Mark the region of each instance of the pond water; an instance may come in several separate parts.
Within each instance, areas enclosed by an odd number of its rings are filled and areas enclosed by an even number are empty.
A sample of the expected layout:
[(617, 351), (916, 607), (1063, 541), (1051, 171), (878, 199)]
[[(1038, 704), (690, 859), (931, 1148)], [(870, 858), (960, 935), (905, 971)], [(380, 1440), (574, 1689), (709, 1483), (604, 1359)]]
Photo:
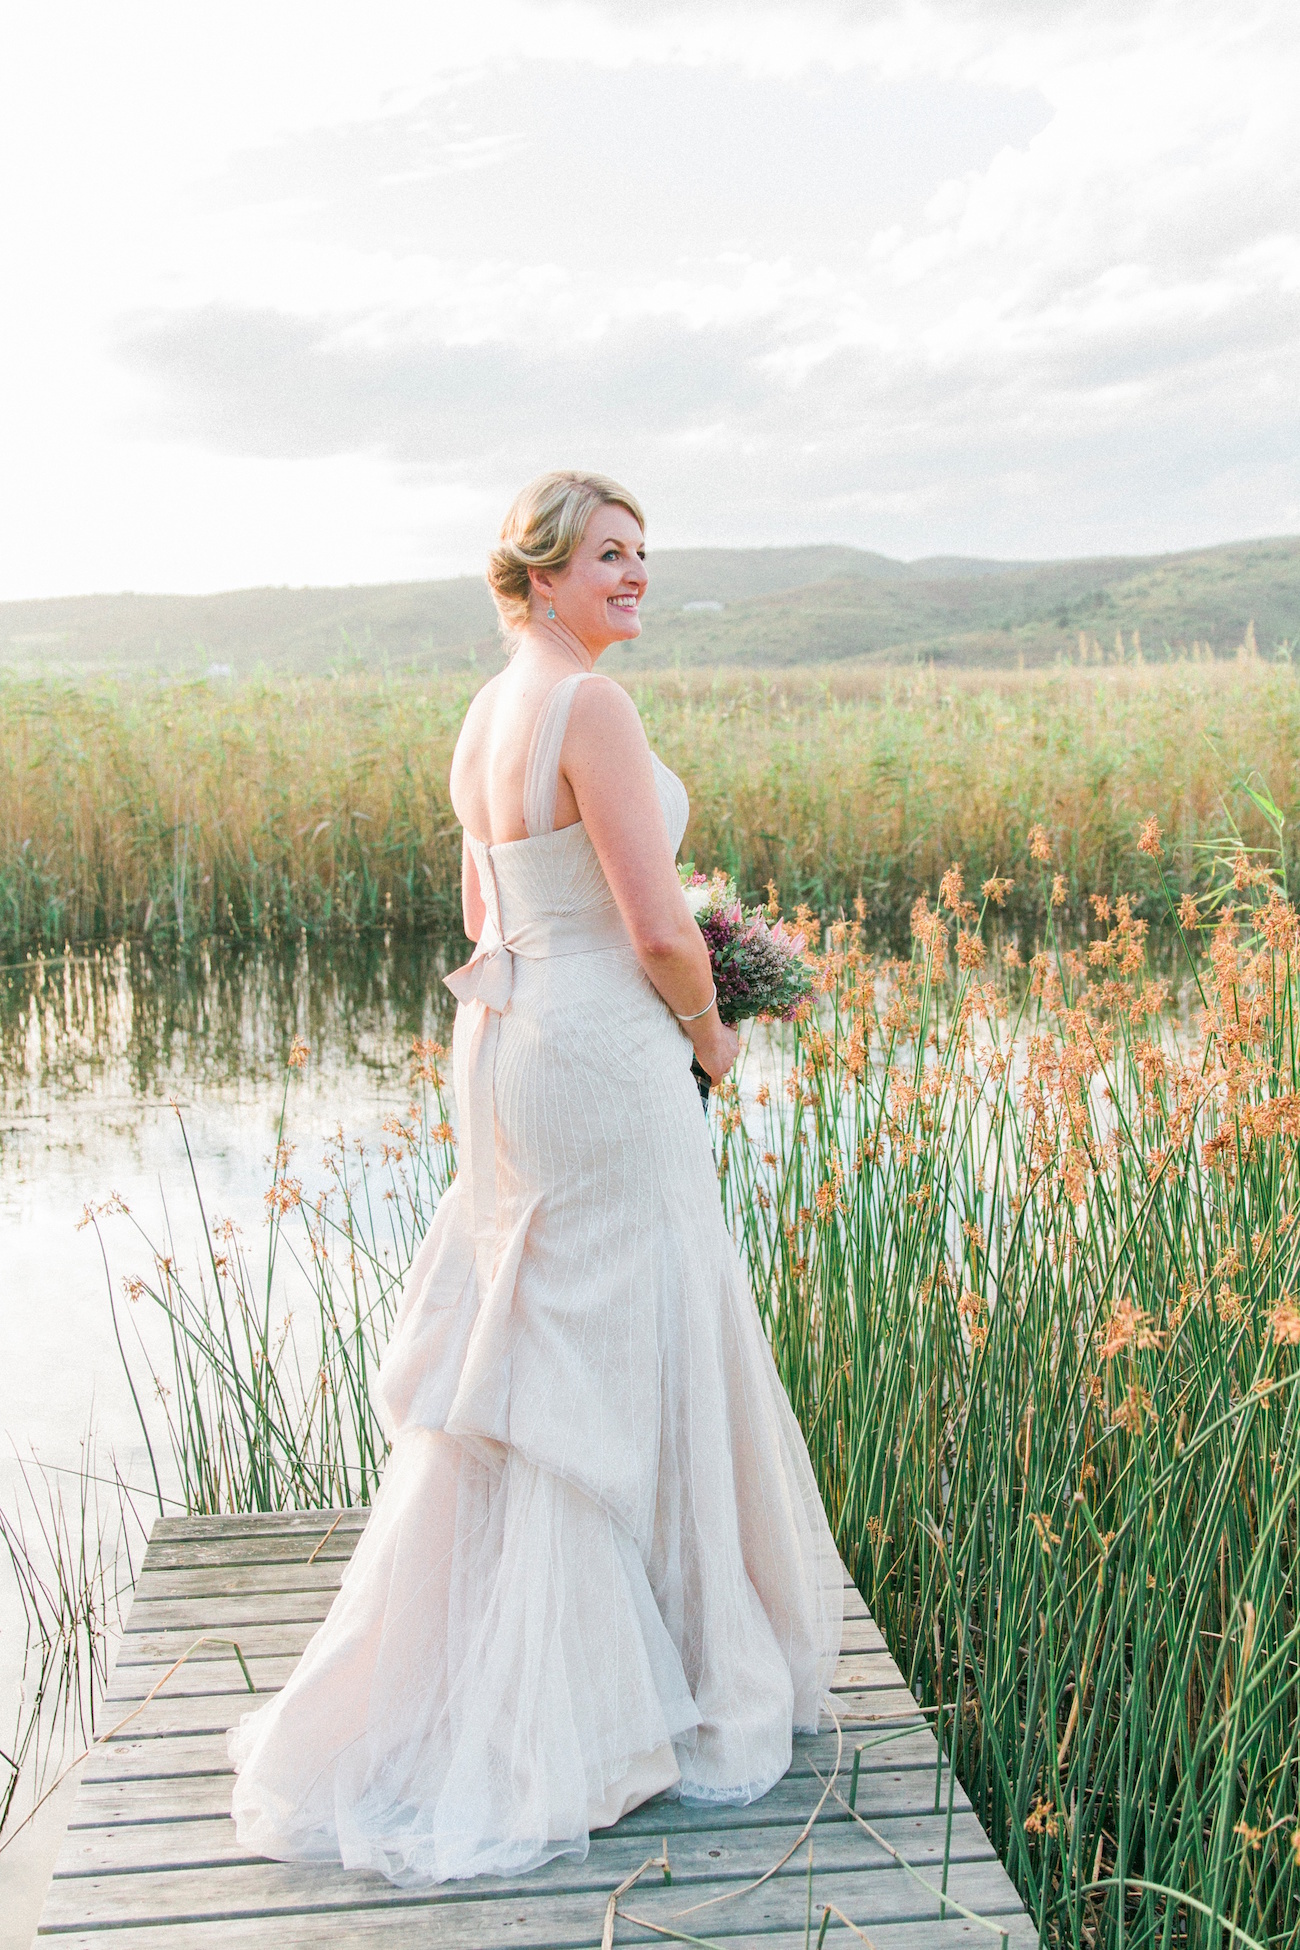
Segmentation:
[[(74, 1469), (92, 1417), (102, 1466), (111, 1454), (126, 1481), (146, 1485), (149, 1466), (113, 1334), (97, 1232), (78, 1225), (85, 1207), (117, 1192), (157, 1237), (165, 1205), (182, 1252), (195, 1235), (185, 1138), (210, 1207), (257, 1235), (288, 1075), (287, 1125), (309, 1161), (340, 1122), (351, 1134), (369, 1138), (406, 1098), (407, 1060), (414, 1035), (449, 1037), (453, 1002), (440, 977), (467, 952), (464, 941), (374, 939), (251, 952), (225, 947), (163, 962), (122, 947), (0, 969), (0, 1507), (20, 1506), (19, 1463), (35, 1454), (48, 1470)], [(0, 1947), (28, 1945), (66, 1810), (62, 1793), (0, 1860)], [(23, 1615), (0, 1552), (0, 1749), (7, 1752), (18, 1715), (24, 1639)], [(115, 1286), (147, 1254), (120, 1218), (103, 1229)], [(296, 1035), (311, 1046), (306, 1068), (287, 1073), (286, 1058)], [(26, 1814), (31, 1790), (20, 1787), (12, 1822)]]

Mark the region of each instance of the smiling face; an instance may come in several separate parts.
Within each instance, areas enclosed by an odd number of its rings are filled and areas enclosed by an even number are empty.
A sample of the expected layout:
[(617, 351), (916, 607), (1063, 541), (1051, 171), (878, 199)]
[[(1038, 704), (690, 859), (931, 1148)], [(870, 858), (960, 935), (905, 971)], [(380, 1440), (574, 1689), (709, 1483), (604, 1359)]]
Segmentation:
[(544, 619), (548, 605), (553, 605), (557, 620), (575, 635), (594, 658), (613, 642), (635, 639), (640, 633), (639, 604), (647, 586), (643, 529), (629, 510), (617, 504), (603, 504), (594, 510), (574, 555), (562, 573), (532, 571), (534, 618)]

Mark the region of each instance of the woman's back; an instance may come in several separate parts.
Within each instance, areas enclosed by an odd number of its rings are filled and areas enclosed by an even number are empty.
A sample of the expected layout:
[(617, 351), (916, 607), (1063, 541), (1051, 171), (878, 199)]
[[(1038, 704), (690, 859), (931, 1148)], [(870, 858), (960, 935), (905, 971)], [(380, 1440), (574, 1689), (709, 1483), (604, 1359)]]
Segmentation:
[[(529, 754), (548, 702), (557, 686), (576, 674), (572, 661), (559, 657), (545, 660), (532, 657), (516, 659), (477, 693), (469, 708), (453, 756), (450, 779), (452, 806), (465, 831), (491, 846), (528, 837), (525, 802)], [(563, 828), (581, 818), (571, 786), (561, 774), (556, 783), (554, 826)]]
[[(636, 706), (618, 683), (529, 642), (472, 701), (452, 760), (451, 801), (465, 832), (463, 899), (466, 932), (477, 941), (494, 904), (489, 855), (537, 835), (581, 827), (632, 943), (643, 960), (688, 934), (700, 940), (684, 904), (674, 861), (684, 830), (687, 806), (681, 782), (651, 754)], [(695, 996), (700, 981), (692, 979), (688, 993)]]

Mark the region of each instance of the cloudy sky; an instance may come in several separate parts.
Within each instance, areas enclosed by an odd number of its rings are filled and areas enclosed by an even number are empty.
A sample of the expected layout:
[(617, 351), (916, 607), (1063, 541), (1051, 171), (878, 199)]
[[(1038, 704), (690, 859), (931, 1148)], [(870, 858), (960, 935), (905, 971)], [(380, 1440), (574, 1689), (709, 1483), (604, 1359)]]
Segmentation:
[(221, 0), (48, 0), (8, 12), (0, 97), (0, 596), (390, 580), (476, 570), (513, 488), (546, 465), (598, 466), (641, 492), (657, 544), (853, 542), (909, 558), (938, 551), (1026, 557), (1158, 550), (1300, 529), (1300, 11), (1281, 0), (686, 0)]

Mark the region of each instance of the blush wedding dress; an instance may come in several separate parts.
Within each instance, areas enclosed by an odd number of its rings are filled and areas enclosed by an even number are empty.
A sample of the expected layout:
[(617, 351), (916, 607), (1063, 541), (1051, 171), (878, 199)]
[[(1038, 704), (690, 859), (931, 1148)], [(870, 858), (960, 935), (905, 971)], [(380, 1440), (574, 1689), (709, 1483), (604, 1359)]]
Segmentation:
[[(569, 709), (584, 672), (557, 683), (544, 702), (528, 753), (524, 839), (491, 845), (469, 836), (487, 914), (472, 960), (447, 980), (459, 1000), (452, 1048), (461, 1164), (411, 1268), (379, 1383), (392, 1449), (373, 1509), (332, 1608), (282, 1692), (228, 1735), (238, 1773), (232, 1807), (241, 1844), (271, 1858), (340, 1862), (405, 1884), (528, 1869), (562, 1853), (585, 1855), (589, 1834), (662, 1790), (705, 1802), (747, 1802), (764, 1794), (789, 1768), (792, 1728), (815, 1730), (841, 1640), (842, 1574), (801, 1433), (782, 1389), (725, 1219), (685, 1035), (641, 969), (584, 825), (553, 828), (558, 765)], [(656, 787), (675, 851), (689, 811), (683, 783), (655, 758)]]

